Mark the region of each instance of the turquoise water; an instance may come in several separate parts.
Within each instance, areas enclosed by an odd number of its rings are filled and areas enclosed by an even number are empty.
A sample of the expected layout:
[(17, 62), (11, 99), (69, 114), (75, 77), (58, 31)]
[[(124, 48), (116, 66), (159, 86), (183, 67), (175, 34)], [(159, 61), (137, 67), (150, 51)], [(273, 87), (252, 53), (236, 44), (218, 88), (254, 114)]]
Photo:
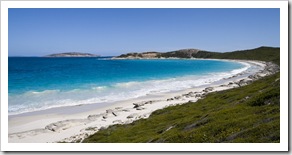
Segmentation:
[(153, 93), (175, 91), (190, 88), (217, 81), (223, 78), (229, 77), (247, 68), (245, 64), (228, 61), (208, 60), (185, 60), (181, 59), (155, 60), (114, 60), (106, 58), (54, 58), (32, 57), (9, 57), (8, 76), (9, 108), (8, 110), (9, 114), (14, 114), (34, 111), (63, 106), (109, 102), (117, 101), (144, 96)]

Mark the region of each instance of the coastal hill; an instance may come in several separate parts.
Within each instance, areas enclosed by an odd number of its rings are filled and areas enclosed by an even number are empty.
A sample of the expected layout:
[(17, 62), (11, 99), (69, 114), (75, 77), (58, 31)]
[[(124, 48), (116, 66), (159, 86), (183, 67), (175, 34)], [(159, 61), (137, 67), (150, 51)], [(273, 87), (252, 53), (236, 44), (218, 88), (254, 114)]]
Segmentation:
[(168, 52), (163, 53), (159, 52), (151, 51), (152, 52), (135, 53), (131, 53), (123, 54), (114, 58), (122, 58), (131, 59), (148, 58), (168, 58), (172, 57), (185, 58), (192, 58), (194, 54), (195, 54), (200, 51), (197, 49), (182, 49), (180, 50), (179, 50)]
[(99, 55), (92, 54), (88, 53), (72, 52), (65, 52), (67, 53), (63, 53), (51, 54), (44, 57), (99, 57)]
[(253, 60), (257, 60), (270, 62), (274, 62), (274, 63), (279, 65), (280, 63), (280, 48), (278, 47), (269, 47), (264, 46), (253, 49), (243, 50), (229, 52), (220, 53), (218, 52), (200, 51), (196, 54), (192, 56), (196, 58), (201, 58), (228, 59), (238, 59)]
[(279, 56), (280, 48), (274, 47), (267, 47), (263, 46), (258, 48), (246, 50), (220, 53), (222, 52), (213, 52), (195, 49), (184, 49), (168, 52), (151, 52), (135, 53), (131, 53), (123, 54), (117, 57), (114, 58), (119, 59), (147, 59), (156, 58), (154, 59), (163, 58), (198, 58), (219, 59), (246, 59), (253, 60), (270, 61), (274, 61), (274, 63), (279, 64), (279, 60), (280, 60)]

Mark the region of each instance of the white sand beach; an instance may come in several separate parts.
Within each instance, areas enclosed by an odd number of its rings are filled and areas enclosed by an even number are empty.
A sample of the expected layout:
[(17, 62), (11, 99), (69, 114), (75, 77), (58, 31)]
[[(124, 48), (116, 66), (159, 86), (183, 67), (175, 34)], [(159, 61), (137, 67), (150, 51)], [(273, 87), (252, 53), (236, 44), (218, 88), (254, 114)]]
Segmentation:
[(83, 105), (68, 107), (55, 108), (47, 110), (16, 115), (9, 116), (9, 143), (36, 143), (69, 142), (79, 142), (90, 135), (101, 129), (114, 124), (127, 124), (139, 119), (148, 118), (153, 111), (167, 107), (190, 102), (195, 102), (209, 93), (225, 90), (242, 86), (252, 83), (255, 80), (273, 73), (277, 67), (273, 64), (259, 61), (251, 61), (239, 60), (241, 62), (259, 66), (259, 70), (252, 72), (248, 72), (244, 71), (233, 76), (213, 83), (208, 83), (205, 85), (195, 88), (174, 92), (154, 94), (134, 99), (116, 102), (108, 105), (104, 104), (103, 105), (97, 104)]

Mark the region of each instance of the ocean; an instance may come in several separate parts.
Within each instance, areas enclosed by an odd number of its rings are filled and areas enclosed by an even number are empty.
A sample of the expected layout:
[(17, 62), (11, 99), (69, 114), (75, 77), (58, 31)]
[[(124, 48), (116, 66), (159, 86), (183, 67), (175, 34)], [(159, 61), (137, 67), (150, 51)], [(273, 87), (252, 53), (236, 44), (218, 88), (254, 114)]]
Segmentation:
[(155, 93), (176, 91), (195, 87), (218, 81), (231, 76), (248, 69), (251, 65), (232, 61), (189, 59), (170, 59), (140, 60), (116, 60), (102, 57), (96, 58), (57, 58), (35, 57), (8, 57), (8, 113), (11, 115), (48, 109), (58, 107), (98, 103), (107, 103), (129, 99), (140, 97)]

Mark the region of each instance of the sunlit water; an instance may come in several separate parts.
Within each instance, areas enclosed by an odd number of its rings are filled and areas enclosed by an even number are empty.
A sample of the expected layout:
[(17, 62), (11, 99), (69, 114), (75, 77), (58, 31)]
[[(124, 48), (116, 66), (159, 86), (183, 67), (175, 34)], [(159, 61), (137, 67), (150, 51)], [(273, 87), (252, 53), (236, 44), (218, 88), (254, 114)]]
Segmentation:
[(52, 108), (57, 107), (84, 104), (111, 102), (139, 97), (151, 94), (162, 92), (176, 91), (191, 88), (220, 80), (231, 76), (248, 69), (250, 66), (246, 64), (229, 61), (207, 60), (166, 59), (164, 60), (113, 60), (106, 58), (55, 58), (33, 57), (9, 57), (9, 79), (9, 91), (9, 107), (8, 111), (10, 115)]

